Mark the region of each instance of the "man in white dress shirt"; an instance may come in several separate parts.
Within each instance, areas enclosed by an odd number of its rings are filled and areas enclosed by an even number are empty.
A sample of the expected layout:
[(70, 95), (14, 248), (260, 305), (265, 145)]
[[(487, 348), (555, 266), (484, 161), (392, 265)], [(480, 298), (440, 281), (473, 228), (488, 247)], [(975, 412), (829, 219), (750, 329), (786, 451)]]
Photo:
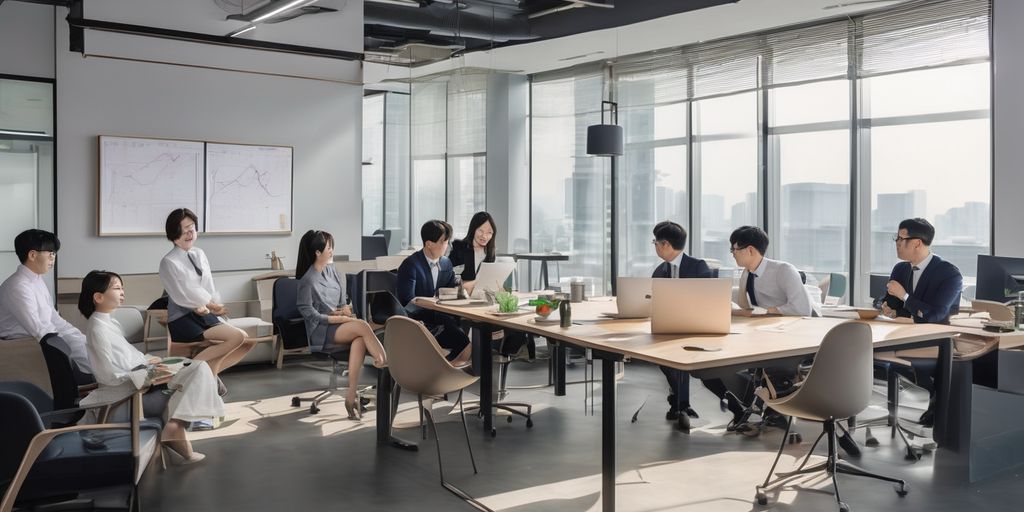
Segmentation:
[(59, 240), (53, 233), (36, 229), (30, 229), (19, 234), (15, 239), (15, 251), (21, 263), (13, 274), (0, 285), (0, 339), (34, 338), (39, 341), (49, 334), (56, 333), (65, 341), (70, 351), (70, 357), (82, 372), (92, 374), (86, 348), (86, 339), (83, 333), (61, 317), (56, 310), (43, 276), (53, 268), (57, 251), (61, 248)]

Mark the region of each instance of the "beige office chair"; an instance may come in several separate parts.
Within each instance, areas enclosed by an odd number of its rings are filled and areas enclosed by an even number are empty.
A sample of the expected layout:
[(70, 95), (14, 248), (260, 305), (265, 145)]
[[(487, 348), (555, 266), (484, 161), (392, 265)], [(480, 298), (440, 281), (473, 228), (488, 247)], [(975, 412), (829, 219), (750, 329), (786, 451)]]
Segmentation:
[[(480, 510), (490, 510), (463, 491), (444, 480), (439, 437), (432, 414), (433, 402), (446, 394), (458, 392), (458, 403), (462, 403), (463, 390), (477, 381), (478, 377), (471, 376), (451, 365), (446, 359), (444, 353), (436, 340), (421, 323), (403, 316), (393, 316), (387, 320), (384, 343), (388, 356), (388, 368), (396, 384), (406, 391), (417, 394), (420, 410), (425, 416), (434, 434), (438, 457), (440, 481), (443, 487)], [(460, 405), (460, 414), (474, 474), (477, 470), (466, 424), (464, 408)]]
[[(837, 473), (868, 477), (896, 483), (896, 491), (900, 497), (907, 493), (907, 485), (903, 480), (870, 473), (837, 458), (837, 422), (856, 415), (868, 406), (872, 390), (873, 379), (871, 330), (869, 325), (861, 322), (847, 322), (836, 326), (827, 333), (815, 357), (813, 365), (804, 383), (793, 393), (778, 399), (767, 388), (759, 388), (754, 392), (765, 401), (765, 405), (789, 417), (786, 431), (774, 462), (763, 484), (756, 487), (757, 503), (767, 505), (767, 490), (776, 484), (793, 476), (824, 471), (831, 477), (840, 512), (848, 512), (849, 508), (841, 499), (836, 478)], [(798, 468), (789, 472), (779, 472), (775, 481), (771, 480), (788, 437), (794, 417), (823, 423), (823, 430)], [(828, 451), (826, 461), (810, 467), (805, 466), (821, 438), (826, 435)]]
[(971, 308), (976, 313), (983, 312), (987, 312), (991, 321), (1006, 322), (1011, 322), (1014, 320), (1013, 315), (1013, 309), (1003, 303), (992, 301), (975, 299), (971, 301)]

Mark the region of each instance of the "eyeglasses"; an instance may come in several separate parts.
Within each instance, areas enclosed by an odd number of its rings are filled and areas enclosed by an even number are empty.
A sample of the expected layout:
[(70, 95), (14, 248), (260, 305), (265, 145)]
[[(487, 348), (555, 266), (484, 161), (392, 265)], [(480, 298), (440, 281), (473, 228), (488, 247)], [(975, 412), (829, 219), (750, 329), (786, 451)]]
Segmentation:
[(654, 245), (658, 245), (659, 241), (660, 243), (661, 241), (657, 239), (652, 239), (651, 242)]
[(734, 254), (739, 251), (741, 251), (745, 249), (750, 246), (746, 246), (744, 247), (731, 247), (729, 248), (729, 252)]
[(920, 240), (920, 237), (902, 237), (897, 234), (892, 237), (892, 238), (895, 243), (899, 243), (901, 241), (907, 241), (916, 239)]

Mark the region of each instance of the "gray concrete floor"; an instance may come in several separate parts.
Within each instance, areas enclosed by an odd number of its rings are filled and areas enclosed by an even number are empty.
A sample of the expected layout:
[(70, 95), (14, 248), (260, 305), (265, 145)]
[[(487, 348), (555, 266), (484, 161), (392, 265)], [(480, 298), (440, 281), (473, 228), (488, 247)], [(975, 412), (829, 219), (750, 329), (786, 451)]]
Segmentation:
[[(328, 374), (300, 366), (301, 359), (290, 359), (283, 371), (257, 365), (225, 374), (231, 420), (214, 431), (193, 434), (195, 448), (208, 458), (195, 466), (150, 467), (140, 487), (144, 510), (204, 511), (209, 510), (279, 511), (284, 510), (473, 510), (439, 485), (436, 452), (431, 434), (417, 453), (376, 446), (372, 411), (360, 422), (347, 420), (339, 397), (326, 402), (317, 416), (310, 416), (306, 408), (290, 408), (290, 397), (296, 394), (307, 396), (327, 382)], [(701, 415), (692, 434), (682, 434), (664, 419), (666, 384), (657, 367), (631, 362), (617, 388), (618, 478), (618, 511), (752, 511), (765, 510), (798, 511), (836, 510), (830, 483), (820, 478), (791, 484), (772, 494), (766, 507), (754, 502), (754, 485), (764, 479), (781, 437), (781, 430), (753, 438), (723, 432), (728, 415), (720, 411), (713, 396), (696, 381), (692, 383), (694, 406)], [(513, 391), (513, 399), (535, 403), (534, 427), (527, 430), (522, 419), (497, 420), (498, 437), (487, 436), (476, 417), (470, 417), (470, 437), (480, 474), (472, 474), (461, 425), (447, 420), (439, 426), (447, 479), (497, 511), (600, 511), (600, 387), (594, 416), (584, 415), (584, 385), (571, 385), (565, 397), (554, 397), (552, 388)], [(1015, 510), (1024, 496), (1021, 472), (1010, 472), (971, 486), (963, 483), (940, 450), (915, 463), (904, 461), (902, 447), (890, 440), (886, 429), (878, 429), (879, 448), (862, 447), (863, 456), (854, 462), (867, 469), (908, 480), (911, 494), (901, 499), (887, 483), (840, 475), (840, 492), (853, 510)], [(513, 363), (510, 384), (546, 382), (546, 361)], [(786, 448), (785, 461), (801, 456), (820, 430), (816, 424), (804, 423), (797, 426), (806, 443)], [(407, 439), (418, 440), (417, 428), (395, 431)], [(634, 410), (648, 399), (637, 423), (629, 423)], [(411, 418), (414, 410), (403, 396), (403, 418)], [(361, 380), (374, 383), (374, 369), (367, 367)], [(570, 370), (570, 380), (582, 378), (581, 364)], [(876, 394), (874, 403), (882, 404), (885, 398)], [(854, 436), (863, 442), (862, 430)]]

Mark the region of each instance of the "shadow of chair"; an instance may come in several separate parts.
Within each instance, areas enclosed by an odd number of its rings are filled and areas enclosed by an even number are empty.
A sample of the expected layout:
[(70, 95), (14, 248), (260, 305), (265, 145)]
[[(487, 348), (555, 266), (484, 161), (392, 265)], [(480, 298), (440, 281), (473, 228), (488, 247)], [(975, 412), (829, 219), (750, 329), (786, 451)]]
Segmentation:
[[(386, 322), (384, 344), (388, 354), (388, 368), (397, 385), (406, 391), (417, 394), (419, 408), (433, 431), (437, 451), (440, 481), (443, 487), (479, 510), (490, 510), (468, 494), (445, 480), (439, 435), (433, 416), (432, 403), (450, 393), (458, 393), (458, 401), (461, 405), (465, 388), (478, 381), (478, 377), (471, 376), (452, 366), (434, 337), (421, 323), (406, 317), (394, 316)], [(477, 471), (465, 418), (464, 408), (460, 406), (460, 415), (474, 475)]]
[[(837, 422), (857, 415), (868, 406), (872, 390), (872, 368), (873, 354), (871, 329), (868, 324), (860, 322), (846, 322), (833, 327), (823, 339), (807, 377), (796, 391), (778, 399), (767, 388), (759, 387), (755, 392), (767, 406), (781, 414), (789, 417), (779, 450), (764, 482), (756, 488), (756, 500), (761, 505), (767, 505), (767, 490), (792, 477), (824, 471), (831, 479), (840, 511), (849, 511), (848, 507), (841, 499), (837, 479), (839, 473), (876, 479), (895, 483), (898, 496), (907, 494), (906, 482), (900, 479), (871, 473), (837, 458)], [(788, 436), (794, 418), (822, 423), (823, 430), (799, 466), (793, 471), (774, 473)], [(827, 436), (827, 453), (825, 462), (807, 467), (807, 462), (822, 438)], [(772, 481), (773, 474), (778, 476)]]

